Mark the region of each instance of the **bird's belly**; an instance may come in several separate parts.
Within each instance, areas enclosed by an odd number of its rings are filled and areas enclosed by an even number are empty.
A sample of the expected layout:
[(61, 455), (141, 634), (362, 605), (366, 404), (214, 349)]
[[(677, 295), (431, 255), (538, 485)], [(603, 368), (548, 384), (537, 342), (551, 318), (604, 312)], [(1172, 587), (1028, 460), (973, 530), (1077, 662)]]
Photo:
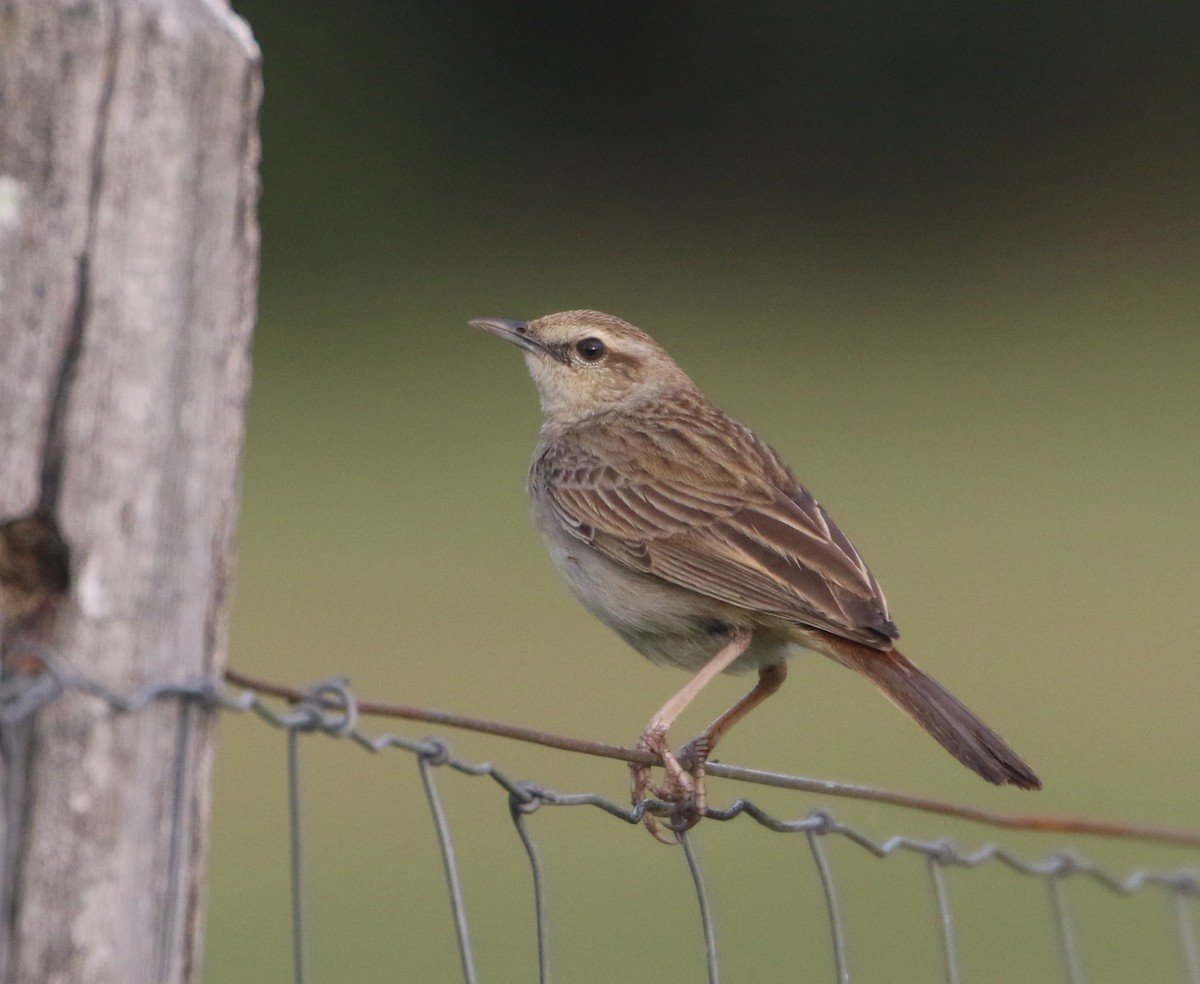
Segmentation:
[(767, 624), (762, 617), (623, 567), (579, 541), (555, 542), (547, 537), (550, 554), (576, 596), (589, 611), (652, 662), (696, 671), (725, 646), (735, 628), (754, 628), (751, 646), (727, 671), (737, 673), (780, 662), (798, 648), (783, 627)]

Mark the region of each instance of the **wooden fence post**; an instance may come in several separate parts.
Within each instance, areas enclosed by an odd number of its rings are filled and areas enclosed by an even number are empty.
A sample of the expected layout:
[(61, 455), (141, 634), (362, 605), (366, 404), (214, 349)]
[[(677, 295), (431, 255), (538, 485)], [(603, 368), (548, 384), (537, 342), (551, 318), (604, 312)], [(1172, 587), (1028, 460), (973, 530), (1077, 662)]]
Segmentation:
[[(41, 508), (55, 515), (70, 548), (71, 587), (52, 625), (58, 668), (123, 693), (146, 683), (216, 677), (222, 669), (250, 339), (256, 300), (259, 58), (255, 40), (223, 0), (8, 0), (0, 5), (0, 519)], [(198, 979), (214, 711), (177, 700), (160, 700), (138, 713), (116, 714), (96, 699), (70, 691), (29, 718), (0, 726), (3, 776), (0, 785), (0, 984), (157, 984)]]

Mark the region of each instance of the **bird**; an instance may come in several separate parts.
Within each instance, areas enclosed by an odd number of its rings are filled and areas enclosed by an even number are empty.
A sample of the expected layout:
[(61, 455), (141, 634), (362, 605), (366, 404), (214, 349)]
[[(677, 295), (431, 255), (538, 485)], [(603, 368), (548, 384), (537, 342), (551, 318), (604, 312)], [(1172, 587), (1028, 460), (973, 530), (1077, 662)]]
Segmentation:
[[(646, 765), (631, 765), (634, 804), (649, 792), (678, 805), (671, 822), (677, 831), (694, 824), (704, 811), (703, 764), (726, 732), (785, 682), (787, 659), (805, 649), (829, 658), (870, 681), (960, 762), (990, 783), (1038, 790), (1040, 778), (1001, 737), (897, 648), (898, 631), (878, 582), (845, 534), (768, 443), (717, 407), (651, 336), (616, 316), (576, 309), (528, 320), (478, 318), (469, 324), (519, 347), (538, 391), (543, 419), (527, 482), (533, 515), (555, 565), (583, 606), (647, 659), (695, 674), (651, 719), (636, 746), (663, 761), (664, 783), (654, 784)], [(723, 672), (758, 671), (757, 684), (677, 754), (665, 741), (670, 726), (707, 683)], [(642, 817), (657, 837), (657, 824), (647, 812)]]

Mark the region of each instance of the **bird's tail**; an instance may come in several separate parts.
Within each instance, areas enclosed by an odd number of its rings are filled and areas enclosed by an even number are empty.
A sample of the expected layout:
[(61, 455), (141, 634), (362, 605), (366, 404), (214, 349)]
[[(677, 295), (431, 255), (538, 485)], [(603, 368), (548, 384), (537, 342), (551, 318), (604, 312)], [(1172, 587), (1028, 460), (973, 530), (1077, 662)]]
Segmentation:
[(870, 680), (895, 704), (909, 715), (959, 761), (988, 781), (998, 785), (1011, 784), (1024, 789), (1040, 789), (1041, 782), (1034, 772), (1008, 744), (936, 681), (911, 662), (898, 650), (881, 651), (822, 632), (826, 654)]

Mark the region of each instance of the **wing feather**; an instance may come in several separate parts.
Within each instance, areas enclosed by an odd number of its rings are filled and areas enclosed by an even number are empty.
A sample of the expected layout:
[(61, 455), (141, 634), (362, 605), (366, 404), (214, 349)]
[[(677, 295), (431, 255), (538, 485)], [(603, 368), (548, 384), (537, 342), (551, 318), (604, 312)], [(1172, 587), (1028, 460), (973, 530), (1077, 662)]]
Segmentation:
[(635, 431), (619, 420), (595, 419), (541, 448), (530, 473), (535, 494), (546, 494), (562, 527), (618, 563), (738, 607), (767, 613), (886, 650), (897, 633), (881, 590), (862, 559), (839, 528), (766, 444), (708, 404), (666, 409), (640, 419)]

